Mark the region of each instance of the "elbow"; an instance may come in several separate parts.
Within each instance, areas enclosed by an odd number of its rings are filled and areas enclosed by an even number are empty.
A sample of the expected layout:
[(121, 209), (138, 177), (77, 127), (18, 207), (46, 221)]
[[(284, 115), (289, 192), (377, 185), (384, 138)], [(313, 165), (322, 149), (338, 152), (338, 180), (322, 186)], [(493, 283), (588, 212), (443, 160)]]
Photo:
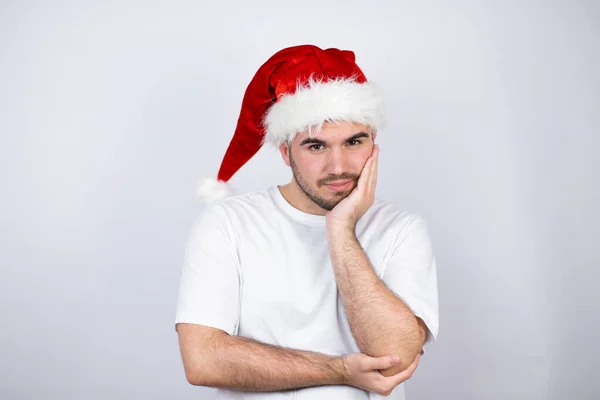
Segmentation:
[(193, 363), (189, 362), (184, 364), (185, 377), (188, 383), (194, 386), (200, 386), (213, 387), (217, 386), (216, 378), (214, 374), (210, 373), (212, 369), (205, 365), (198, 363)]
[(204, 382), (198, 374), (192, 371), (190, 371), (186, 370), (185, 373), (186, 379), (189, 384), (195, 386), (204, 386), (203, 384)]
[(187, 381), (190, 385), (197, 386), (204, 386), (205, 382), (205, 380), (197, 369), (195, 368), (189, 367), (187, 366), (184, 368), (185, 372), (185, 376)]
[(411, 364), (409, 363), (403, 362), (399, 362), (399, 363), (387, 369), (378, 371), (383, 375), (383, 376), (388, 377), (395, 375), (399, 373), (408, 369)]
[(420, 355), (420, 349), (415, 353), (411, 351), (407, 351), (403, 349), (403, 350), (394, 352), (393, 354), (397, 354), (400, 358), (399, 362), (393, 366), (384, 370), (379, 371), (383, 376), (387, 377), (392, 376), (404, 371), (408, 372), (407, 379), (411, 377), (418, 363), (417, 357)]
[(409, 369), (414, 370), (413, 364), (418, 363), (417, 357), (421, 354), (422, 346), (419, 341), (415, 341), (416, 345), (408, 345), (405, 341), (391, 348), (387, 354), (394, 354), (398, 356), (400, 360), (396, 365), (384, 370), (380, 370), (380, 373), (386, 377), (398, 374), (398, 373)]
[(186, 381), (191, 385), (196, 386), (214, 387), (215, 385), (212, 379), (205, 373), (200, 370), (196, 369), (189, 368), (185, 370)]
[(215, 340), (222, 336), (228, 335), (224, 332), (216, 329), (194, 324), (182, 324), (178, 326), (180, 349), (185, 376), (188, 383), (194, 386), (208, 386), (213, 387), (217, 385), (219, 376), (214, 353), (214, 349), (220, 346)]
[(400, 359), (399, 363), (385, 370), (379, 371), (385, 376), (390, 376), (409, 369), (414, 370), (419, 361), (417, 358), (422, 354), (422, 350), (427, 337), (427, 327), (421, 318), (417, 318), (417, 328), (411, 332), (409, 336), (392, 345), (389, 354), (396, 354)]

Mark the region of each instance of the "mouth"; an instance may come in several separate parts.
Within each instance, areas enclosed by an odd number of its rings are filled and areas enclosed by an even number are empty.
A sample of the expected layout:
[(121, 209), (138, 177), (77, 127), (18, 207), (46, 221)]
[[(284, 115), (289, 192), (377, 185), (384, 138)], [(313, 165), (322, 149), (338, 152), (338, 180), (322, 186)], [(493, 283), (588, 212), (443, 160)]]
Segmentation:
[(341, 181), (338, 181), (330, 182), (324, 185), (328, 188), (333, 191), (342, 191), (347, 190), (351, 188), (353, 184), (353, 180), (345, 180)]

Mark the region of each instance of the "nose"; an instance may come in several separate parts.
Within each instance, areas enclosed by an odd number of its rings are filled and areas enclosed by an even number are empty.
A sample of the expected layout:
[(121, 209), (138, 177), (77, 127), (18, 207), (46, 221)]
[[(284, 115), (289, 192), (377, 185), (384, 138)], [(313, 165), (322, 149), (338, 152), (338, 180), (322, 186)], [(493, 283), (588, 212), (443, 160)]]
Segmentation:
[(347, 156), (343, 149), (335, 147), (330, 151), (328, 163), (328, 173), (336, 175), (340, 175), (347, 171)]

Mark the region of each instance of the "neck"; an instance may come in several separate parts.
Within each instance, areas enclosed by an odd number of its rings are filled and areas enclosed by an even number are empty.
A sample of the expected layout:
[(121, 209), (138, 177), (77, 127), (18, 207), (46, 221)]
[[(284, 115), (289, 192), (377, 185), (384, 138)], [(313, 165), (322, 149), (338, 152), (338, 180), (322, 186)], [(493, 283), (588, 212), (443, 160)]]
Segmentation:
[(316, 215), (325, 215), (328, 211), (315, 204), (301, 189), (293, 179), (290, 183), (279, 187), (280, 192), (287, 202), (297, 209), (306, 213)]

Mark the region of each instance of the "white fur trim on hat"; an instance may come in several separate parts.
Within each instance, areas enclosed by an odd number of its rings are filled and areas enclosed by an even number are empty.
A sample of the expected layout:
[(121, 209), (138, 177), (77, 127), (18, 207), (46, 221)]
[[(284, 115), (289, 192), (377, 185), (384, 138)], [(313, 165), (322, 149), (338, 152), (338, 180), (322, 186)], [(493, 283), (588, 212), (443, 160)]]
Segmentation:
[(205, 179), (199, 182), (198, 187), (196, 193), (196, 199), (203, 202), (210, 203), (218, 201), (224, 199), (233, 195), (233, 191), (227, 182), (220, 181), (215, 179), (209, 179)]
[(324, 122), (346, 121), (364, 124), (376, 130), (383, 124), (385, 115), (383, 98), (378, 88), (372, 82), (359, 83), (354, 79), (343, 78), (324, 82), (311, 79), (308, 84), (299, 86), (294, 94), (283, 95), (267, 112), (264, 120), (265, 132), (264, 142), (276, 145), (293, 138), (295, 134), (315, 128), (319, 130)]

